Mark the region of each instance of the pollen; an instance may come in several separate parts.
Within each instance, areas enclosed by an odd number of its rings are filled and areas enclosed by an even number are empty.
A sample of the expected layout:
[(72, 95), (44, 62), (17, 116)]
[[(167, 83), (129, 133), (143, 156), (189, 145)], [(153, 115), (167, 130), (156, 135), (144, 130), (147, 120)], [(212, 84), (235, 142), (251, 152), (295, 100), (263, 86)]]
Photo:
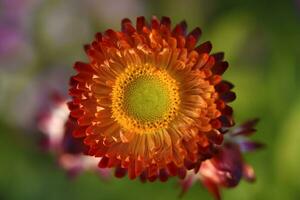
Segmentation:
[(175, 118), (179, 108), (180, 102), (178, 82), (168, 74), (166, 70), (160, 69), (146, 64), (142, 66), (138, 66), (128, 67), (127, 70), (118, 77), (112, 92), (112, 111), (114, 119), (124, 128), (128, 130), (134, 130), (135, 132), (143, 134), (155, 131), (162, 128), (166, 128), (171, 121)]

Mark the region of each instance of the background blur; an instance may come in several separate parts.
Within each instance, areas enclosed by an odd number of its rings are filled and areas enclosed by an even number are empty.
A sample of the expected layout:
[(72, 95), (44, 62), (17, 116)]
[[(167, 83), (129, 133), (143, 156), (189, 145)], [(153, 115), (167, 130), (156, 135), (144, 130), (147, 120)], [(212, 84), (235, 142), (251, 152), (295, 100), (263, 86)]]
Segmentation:
[[(255, 117), (259, 117), (258, 133), (253, 137), (267, 144), (267, 149), (246, 156), (248, 162), (254, 166), (257, 174), (257, 181), (254, 185), (243, 182), (236, 189), (223, 191), (224, 200), (300, 199), (300, 87), (300, 0), (286, 1), (249, 0), (240, 1), (236, 0), (219, 1), (221, 0), (187, 0), (141, 1), (135, 0), (0, 0), (0, 199), (41, 199), (45, 200), (60, 199), (152, 199), (177, 199), (179, 192), (174, 179), (166, 183), (153, 183), (143, 184), (138, 181), (131, 181), (127, 179), (102, 181), (92, 173), (86, 173), (72, 181), (68, 180), (64, 172), (57, 167), (52, 157), (39, 149), (34, 138), (38, 133), (35, 127), (35, 115), (51, 89), (57, 89), (66, 95), (68, 86), (68, 77), (73, 73), (72, 64), (78, 60), (86, 60), (82, 46), (92, 40), (95, 32), (109, 28), (120, 29), (121, 18), (128, 17), (135, 21), (135, 16), (144, 15), (149, 19), (153, 15), (171, 17), (174, 24), (185, 18), (191, 30), (194, 26), (200, 26), (203, 31), (202, 42), (209, 40), (213, 43), (213, 52), (223, 51), (230, 64), (229, 70), (225, 73), (225, 77), (236, 85), (237, 100), (233, 104), (237, 123)], [(206, 190), (197, 183), (182, 199), (213, 199)]]

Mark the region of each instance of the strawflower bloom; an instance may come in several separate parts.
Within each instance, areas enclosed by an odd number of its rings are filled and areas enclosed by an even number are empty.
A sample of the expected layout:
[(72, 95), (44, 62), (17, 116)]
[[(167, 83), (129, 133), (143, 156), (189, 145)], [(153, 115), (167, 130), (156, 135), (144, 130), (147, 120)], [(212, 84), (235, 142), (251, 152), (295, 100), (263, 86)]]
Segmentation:
[(100, 169), (97, 167), (98, 163), (98, 159), (94, 157), (88, 156), (83, 154), (86, 148), (79, 139), (72, 137), (72, 133), (76, 125), (73, 119), (69, 118), (69, 111), (67, 105), (67, 100), (63, 96), (56, 92), (54, 92), (49, 99), (49, 102), (45, 102), (44, 109), (39, 111), (37, 118), (37, 126), (41, 133), (40, 144), (44, 150), (51, 152), (54, 156), (59, 166), (65, 170), (70, 177), (74, 177), (81, 172), (88, 171), (94, 171), (98, 173), (101, 177), (107, 179), (110, 175), (110, 169)]
[(264, 146), (259, 142), (251, 141), (248, 137), (256, 131), (254, 127), (259, 120), (255, 119), (246, 122), (239, 126), (228, 131), (226, 135), (224, 143), (219, 148), (217, 153), (212, 158), (207, 160), (203, 162), (200, 168), (196, 173), (193, 171), (189, 171), (185, 179), (180, 182), (182, 189), (181, 195), (183, 195), (192, 185), (198, 181), (200, 181), (207, 190), (213, 195), (216, 200), (221, 200), (220, 188), (229, 188), (236, 187), (243, 177), (248, 182), (255, 182), (255, 174), (253, 168), (248, 164), (244, 160), (243, 156), (243, 152), (247, 152), (256, 150)]
[(83, 143), (89, 147), (88, 155), (100, 157), (99, 168), (115, 168), (115, 175), (122, 178), (127, 172), (130, 179), (134, 179), (139, 176), (143, 181), (153, 181), (157, 179), (165, 181), (171, 176), (185, 177), (188, 170), (200, 168), (200, 163), (215, 154), (216, 146), (221, 144), (223, 140), (222, 130), (233, 125), (232, 110), (227, 104), (235, 99), (235, 95), (231, 90), (234, 85), (222, 79), (222, 74), (228, 68), (228, 63), (223, 60), (223, 53), (210, 54), (212, 47), (211, 42), (205, 42), (197, 46), (198, 39), (201, 35), (201, 30), (197, 27), (188, 34), (186, 22), (181, 22), (172, 29), (170, 19), (164, 16), (160, 21), (154, 16), (149, 24), (144, 17), (138, 17), (135, 28), (129, 19), (122, 20), (122, 31), (107, 30), (103, 34), (97, 33), (94, 41), (84, 47), (89, 59), (87, 63), (77, 62), (74, 67), (78, 73), (70, 79), (71, 88), (69, 92), (73, 100), (68, 103), (71, 112), (70, 116), (76, 120), (77, 126), (73, 133), (74, 137), (82, 138)]

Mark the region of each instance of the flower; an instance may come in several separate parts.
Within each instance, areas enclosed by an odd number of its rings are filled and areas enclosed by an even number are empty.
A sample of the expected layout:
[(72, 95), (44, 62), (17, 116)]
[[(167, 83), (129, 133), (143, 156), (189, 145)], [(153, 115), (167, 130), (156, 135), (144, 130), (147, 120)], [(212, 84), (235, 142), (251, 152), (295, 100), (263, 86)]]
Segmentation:
[[(60, 167), (67, 171), (68, 175), (71, 177), (73, 177), (79, 173), (87, 170), (94, 171), (100, 174), (101, 177), (106, 178), (109, 176), (110, 172), (108, 169), (100, 169), (97, 167), (98, 163), (98, 159), (90, 156), (84, 155), (85, 147), (80, 140), (72, 137), (72, 132), (76, 125), (73, 120), (68, 118), (69, 116), (69, 111), (67, 105), (67, 100), (63, 96), (56, 92), (51, 95), (49, 102), (45, 102), (44, 110), (42, 110), (38, 113), (37, 124), (39, 130), (41, 131), (42, 135), (40, 142), (43, 148), (48, 151), (52, 153), (55, 157)], [(51, 104), (46, 108), (46, 103)]]
[[(36, 6), (37, 0), (2, 0), (0, 3), (0, 53), (1, 65), (10, 70), (11, 66), (10, 64), (8, 67), (8, 63), (14, 63), (9, 60), (16, 60), (11, 57), (18, 57), (19, 59), (24, 57), (24, 53), (28, 56), (28, 52), (24, 52), (26, 51), (30, 50), (30, 45), (28, 44), (28, 40), (26, 32), (27, 28), (25, 23), (28, 18), (28, 13), (32, 12), (33, 8)], [(25, 65), (23, 63), (19, 65)], [(18, 54), (18, 56), (15, 55)]]
[(262, 143), (251, 141), (247, 137), (251, 135), (256, 131), (254, 127), (259, 120), (255, 119), (254, 120), (250, 120), (239, 126), (229, 131), (222, 146), (219, 148), (218, 153), (211, 158), (203, 162), (198, 172), (190, 171), (188, 176), (181, 183), (182, 189), (181, 196), (198, 180), (202, 182), (202, 183), (208, 190), (217, 200), (221, 199), (220, 188), (231, 188), (237, 186), (242, 178), (249, 182), (255, 182), (255, 174), (253, 168), (244, 161), (243, 156), (243, 152), (253, 151), (262, 147), (264, 147)]
[(42, 132), (44, 136), (42, 142), (44, 148), (47, 149), (55, 151), (60, 151), (59, 148), (62, 147), (62, 144), (65, 131), (65, 125), (68, 120), (69, 112), (68, 108), (66, 104), (66, 100), (59, 94), (55, 92), (51, 95), (49, 104), (46, 109), (44, 102), (43, 110), (38, 111), (37, 121), (38, 129)]
[(122, 178), (128, 172), (129, 179), (134, 179), (139, 176), (143, 180), (155, 181), (158, 177), (161, 181), (165, 181), (171, 176), (185, 177), (187, 170), (199, 168), (200, 163), (213, 155), (217, 145), (221, 144), (223, 139), (222, 129), (233, 125), (232, 110), (227, 104), (235, 99), (235, 95), (231, 90), (234, 86), (227, 81), (223, 81), (221, 75), (228, 68), (228, 63), (223, 60), (223, 53), (210, 54), (212, 46), (209, 41), (196, 46), (201, 33), (200, 27), (187, 34), (187, 26), (185, 22), (181, 22), (172, 29), (170, 19), (164, 16), (160, 21), (154, 16), (149, 25), (144, 17), (138, 17), (135, 28), (129, 19), (122, 20), (122, 31), (107, 30), (104, 34), (97, 33), (96, 38), (91, 44), (84, 46), (89, 59), (89, 63), (76, 62), (74, 67), (78, 73), (70, 79), (71, 88), (69, 92), (73, 100), (69, 102), (70, 116), (75, 119), (78, 125), (73, 133), (74, 137), (83, 138), (83, 143), (89, 147), (88, 154), (101, 158), (99, 168), (116, 168), (115, 175)]
[(21, 34), (16, 29), (6, 25), (2, 25), (1, 23), (0, 28), (0, 58), (4, 58), (3, 57), (8, 55), (20, 46), (20, 45), (23, 42)]

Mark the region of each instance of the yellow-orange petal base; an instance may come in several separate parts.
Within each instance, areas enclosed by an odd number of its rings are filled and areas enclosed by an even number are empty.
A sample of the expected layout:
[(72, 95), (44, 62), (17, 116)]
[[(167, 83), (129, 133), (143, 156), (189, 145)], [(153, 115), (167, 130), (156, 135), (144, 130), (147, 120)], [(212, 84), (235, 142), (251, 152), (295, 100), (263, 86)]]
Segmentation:
[(216, 145), (221, 145), (223, 138), (223, 130), (233, 125), (232, 110), (227, 104), (235, 99), (235, 95), (231, 90), (234, 86), (227, 81), (223, 81), (221, 76), (228, 66), (222, 53), (210, 54), (212, 46), (209, 41), (196, 46), (202, 31), (198, 27), (187, 34), (187, 26), (185, 22), (178, 23), (172, 30), (170, 18), (163, 17), (160, 21), (154, 16), (148, 25), (144, 17), (138, 17), (135, 28), (129, 19), (122, 20), (122, 31), (107, 30), (104, 34), (97, 33), (93, 42), (84, 47), (89, 59), (89, 63), (77, 62), (74, 67), (79, 73), (72, 77), (70, 83), (71, 87), (69, 92), (73, 100), (69, 104), (71, 116), (77, 120), (78, 127), (73, 133), (74, 137), (81, 137), (90, 150), (87, 154), (102, 158), (98, 167), (105, 168), (116, 168), (115, 175), (120, 178), (128, 174), (129, 178), (133, 179), (139, 176), (143, 180), (153, 181), (157, 179), (165, 181), (171, 176), (178, 176), (183, 179), (187, 170), (193, 169), (198, 170), (201, 162), (212, 156)]

